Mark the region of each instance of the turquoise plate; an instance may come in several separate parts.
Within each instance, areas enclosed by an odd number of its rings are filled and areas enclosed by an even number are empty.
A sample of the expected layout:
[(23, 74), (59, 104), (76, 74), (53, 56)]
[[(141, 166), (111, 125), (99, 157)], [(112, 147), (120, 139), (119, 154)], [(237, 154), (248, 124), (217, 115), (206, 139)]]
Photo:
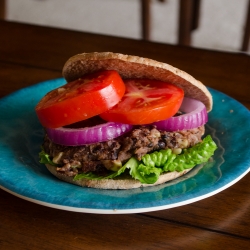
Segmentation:
[[(238, 181), (249, 172), (250, 166), (250, 111), (235, 100), (220, 92), (210, 89), (214, 99), (214, 106), (213, 111), (209, 113), (209, 121), (206, 127), (206, 132), (212, 135), (219, 147), (216, 151), (213, 160), (203, 166), (197, 166), (186, 175), (175, 180), (158, 186), (128, 190), (101, 190), (89, 188), (84, 188), (60, 181), (49, 173), (45, 167), (38, 162), (38, 155), (43, 138), (43, 130), (34, 111), (35, 106), (45, 93), (52, 89), (64, 84), (64, 80), (60, 78), (43, 82), (20, 90), (0, 100), (0, 180), (0, 187), (4, 190), (21, 198), (43, 205), (55, 208), (79, 212), (98, 213), (102, 214), (115, 213), (133, 213), (154, 211), (171, 208), (191, 203), (211, 196), (229, 187)], [(234, 127), (240, 125), (240, 130)]]

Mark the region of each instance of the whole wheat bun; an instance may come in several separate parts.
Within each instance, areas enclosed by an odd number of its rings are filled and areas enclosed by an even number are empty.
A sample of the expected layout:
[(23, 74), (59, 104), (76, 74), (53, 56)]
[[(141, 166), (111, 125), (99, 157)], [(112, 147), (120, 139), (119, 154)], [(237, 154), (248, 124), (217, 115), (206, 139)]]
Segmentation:
[(169, 82), (183, 89), (186, 97), (197, 99), (204, 103), (208, 112), (212, 110), (212, 106), (213, 104), (211, 95), (207, 88), (200, 82), (187, 73), (168, 64), (141, 57), (109, 52), (95, 52), (91, 53), (86, 53), (78, 54), (68, 59), (63, 68), (62, 74), (67, 81), (73, 81), (83, 76), (83, 75), (102, 70), (117, 70), (123, 79), (130, 78), (141, 78), (154, 79)]
[[(117, 70), (123, 79), (132, 78), (143, 78), (159, 80), (171, 83), (178, 86), (184, 90), (185, 96), (199, 100), (205, 104), (208, 112), (212, 110), (212, 96), (206, 87), (200, 82), (187, 73), (168, 64), (145, 58), (140, 57), (109, 52), (95, 52), (91, 53), (84, 53), (73, 56), (66, 62), (63, 68), (63, 77), (69, 82), (77, 79), (87, 74), (102, 70)], [(84, 187), (88, 187), (102, 189), (130, 189), (142, 187), (158, 185), (177, 178), (189, 172), (192, 169), (188, 169), (181, 172), (168, 172), (161, 175), (156, 183), (152, 184), (143, 184), (139, 181), (135, 180), (130, 177), (118, 177), (114, 179), (94, 180), (89, 180), (85, 179), (74, 181), (72, 177), (68, 176), (56, 171), (56, 167), (46, 164), (47, 169), (60, 180)]]
[(168, 172), (161, 175), (160, 176), (156, 183), (152, 184), (142, 184), (140, 181), (133, 179), (129, 177), (125, 177), (123, 178), (121, 177), (114, 179), (90, 180), (84, 179), (74, 181), (73, 178), (75, 177), (68, 176), (56, 171), (56, 167), (48, 164), (46, 164), (47, 169), (55, 176), (59, 179), (66, 182), (80, 186), (85, 187), (101, 189), (130, 189), (143, 187), (154, 186), (161, 184), (162, 184), (168, 181), (173, 180), (185, 174), (191, 170), (192, 169), (187, 169), (180, 172), (175, 171), (173, 172)]

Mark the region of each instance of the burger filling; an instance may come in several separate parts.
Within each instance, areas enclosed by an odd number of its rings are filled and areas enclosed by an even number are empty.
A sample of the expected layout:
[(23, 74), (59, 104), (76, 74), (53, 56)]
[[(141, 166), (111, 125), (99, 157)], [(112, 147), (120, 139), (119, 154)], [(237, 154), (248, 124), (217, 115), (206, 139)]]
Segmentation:
[(87, 145), (71, 147), (73, 146), (65, 146), (53, 143), (46, 134), (43, 145), (44, 152), (49, 155), (53, 163), (57, 164), (57, 171), (68, 176), (76, 176), (77, 174), (84, 173), (93, 172), (101, 176), (105, 176), (111, 171), (116, 171), (122, 167), (131, 157), (135, 157), (139, 161), (141, 161), (142, 157), (147, 154), (155, 151), (159, 151), (165, 149), (170, 149), (176, 154), (180, 154), (183, 149), (191, 147), (200, 142), (204, 132), (204, 126), (188, 130), (173, 132), (160, 131), (153, 126), (139, 126), (123, 136), (105, 142), (101, 142)]

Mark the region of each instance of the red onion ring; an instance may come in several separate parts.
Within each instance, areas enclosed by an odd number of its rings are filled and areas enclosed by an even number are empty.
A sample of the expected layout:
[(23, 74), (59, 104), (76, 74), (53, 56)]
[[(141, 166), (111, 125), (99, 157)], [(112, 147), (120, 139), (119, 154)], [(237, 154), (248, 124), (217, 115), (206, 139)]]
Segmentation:
[(89, 144), (106, 141), (116, 138), (131, 130), (134, 126), (126, 124), (111, 122), (106, 123), (90, 127), (78, 128), (67, 128), (63, 127), (57, 128), (45, 128), (47, 132), (48, 136), (54, 143), (67, 146), (77, 146)]
[(161, 130), (170, 131), (174, 131), (191, 129), (196, 128), (200, 126), (205, 124), (208, 120), (208, 116), (205, 105), (201, 102), (197, 100), (185, 97), (179, 110), (183, 112), (186, 113), (178, 116), (175, 116), (165, 120), (159, 121), (152, 124), (156, 125), (157, 129)]

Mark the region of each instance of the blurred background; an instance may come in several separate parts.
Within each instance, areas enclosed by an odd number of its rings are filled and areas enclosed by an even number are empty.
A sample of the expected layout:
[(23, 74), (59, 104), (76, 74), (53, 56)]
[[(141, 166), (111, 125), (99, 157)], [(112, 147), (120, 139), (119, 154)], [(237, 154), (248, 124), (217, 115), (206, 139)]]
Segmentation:
[[(138, 39), (142, 39), (141, 30), (141, 0), (38, 0), (5, 0), (5, 18), (9, 20), (42, 25), (65, 28), (74, 30), (91, 32)], [(201, 0), (198, 27), (193, 33), (192, 38), (192, 46), (200, 48), (229, 51), (240, 51), (247, 13), (248, 0)], [(179, 0), (167, 0), (163, 1), (157, 0), (151, 0), (150, 10), (151, 14), (151, 30), (150, 40), (165, 43), (176, 44), (178, 35)]]

